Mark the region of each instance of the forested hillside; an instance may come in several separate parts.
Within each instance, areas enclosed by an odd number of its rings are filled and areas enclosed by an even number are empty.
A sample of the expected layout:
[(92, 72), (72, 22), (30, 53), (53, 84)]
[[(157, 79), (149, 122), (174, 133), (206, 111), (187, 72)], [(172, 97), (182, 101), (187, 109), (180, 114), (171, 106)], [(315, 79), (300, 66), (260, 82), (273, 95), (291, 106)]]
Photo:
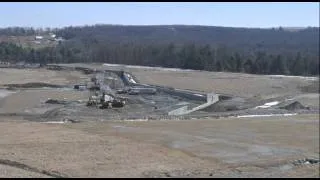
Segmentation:
[(54, 47), (47, 47), (40, 49), (24, 48), (17, 45), (6, 42), (0, 43), (0, 61), (9, 61), (13, 62), (22, 61), (41, 63), (105, 62), (110, 63), (155, 66), (182, 68), (213, 71), (220, 71), (241, 72), (261, 74), (319, 75), (319, 28), (308, 28), (297, 31), (288, 31), (282, 28), (268, 29), (257, 29), (199, 26), (129, 26), (95, 25), (96, 26), (73, 27), (68, 27), (60, 29), (55, 29), (35, 30), (31, 28), (12, 28), (0, 29), (0, 36), (25, 36), (36, 35), (51, 32), (67, 40)]

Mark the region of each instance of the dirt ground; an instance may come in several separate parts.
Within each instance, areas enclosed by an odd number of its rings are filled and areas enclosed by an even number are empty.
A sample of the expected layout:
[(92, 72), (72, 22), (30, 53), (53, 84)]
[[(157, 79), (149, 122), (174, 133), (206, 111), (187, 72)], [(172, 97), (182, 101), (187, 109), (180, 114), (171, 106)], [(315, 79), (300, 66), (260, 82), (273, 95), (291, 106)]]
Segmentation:
[(70, 100), (68, 101), (75, 100), (81, 100), (86, 101), (88, 97), (88, 93), (86, 92), (65, 90), (47, 89), (38, 89), (36, 90), (23, 90), (17, 91), (9, 96), (5, 97), (4, 99), (0, 100), (0, 113), (19, 113), (31, 111), (35, 108), (39, 109), (40, 108), (41, 110), (41, 104), (43, 104), (49, 99)]
[[(243, 97), (263, 96), (265, 98), (270, 98), (282, 95), (295, 95), (305, 93), (315, 93), (319, 92), (319, 79), (315, 78), (310, 78), (286, 76), (268, 75), (258, 75), (238, 73), (220, 72), (197, 71), (189, 70), (183, 71), (179, 70), (159, 69), (153, 69), (140, 67), (138, 68), (133, 68), (130, 66), (101, 66), (101, 64), (83, 64), (79, 63), (77, 64), (63, 64), (64, 66), (71, 67), (79, 66), (98, 69), (107, 69), (124, 70), (133, 74), (142, 83), (166, 86), (183, 89), (196, 90), (206, 92), (213, 92), (221, 94), (226, 94)], [(313, 85), (313, 89), (308, 92), (304, 92), (300, 89)]]
[(79, 72), (75, 71), (51, 71), (43, 68), (39, 69), (21, 69), (5, 68), (1, 68), (0, 71), (0, 85), (9, 84), (22, 84), (31, 82), (35, 82), (48, 83), (59, 85), (67, 85), (71, 83), (73, 83), (72, 84), (81, 82), (83, 79), (87, 79), (87, 76), (86, 76)]
[[(29, 121), (20, 116), (3, 114), (30, 112), (41, 114), (49, 109), (42, 103), (49, 98), (74, 101), (87, 99), (88, 95), (86, 91), (78, 91), (38, 88), (40, 89), (19, 89), (9, 93), (5, 89), (0, 90), (0, 147), (0, 177), (319, 177), (319, 164), (304, 164), (296, 167), (292, 161), (308, 158), (319, 159), (319, 114), (299, 114), (295, 116), (238, 118), (234, 117), (222, 118), (206, 118), (190, 120), (129, 121), (115, 119), (111, 121), (89, 121), (78, 123), (50, 124), (51, 123)], [(189, 89), (248, 97), (271, 98), (281, 96), (298, 100), (302, 104), (319, 108), (319, 94), (314, 91), (304, 91), (299, 87), (308, 87), (320, 82), (296, 77), (276, 77), (226, 73), (203, 72), (155, 71), (139, 69), (128, 69), (143, 83), (163, 85), (184, 89)], [(15, 84), (31, 82), (39, 82), (70, 86), (88, 80), (88, 76), (76, 71), (51, 71), (43, 69), (0, 69), (0, 87), (6, 84)]]
[(306, 80), (301, 78), (281, 77), (277, 77), (258, 75), (252, 75), (236, 73), (210, 72), (195, 72), (163, 71), (133, 71), (132, 69), (133, 74), (140, 80), (145, 83), (150, 84), (164, 85), (177, 88), (184, 89), (188, 89), (225, 94), (231, 94), (237, 96), (245, 97), (260, 96), (271, 98), (274, 96), (283, 95), (290, 95), (300, 93), (300, 87), (306, 86), (310, 84), (314, 83), (314, 81)]
[[(319, 177), (319, 165), (304, 165), (290, 169), (280, 170), (282, 166), (289, 166), (293, 160), (319, 156), (319, 117), (314, 115), (304, 115), (293, 117), (285, 117), (278, 119), (270, 118), (260, 119), (256, 118), (248, 119), (217, 119), (190, 121), (170, 121), (134, 122), (92, 122), (73, 124), (51, 124), (28, 122), (10, 119), (4, 122), (0, 122), (0, 145), (0, 159), (18, 162), (42, 170), (57, 172), (62, 176), (71, 177), (143, 177), (152, 176), (226, 177)], [(14, 166), (6, 167), (2, 165), (0, 169), (7, 172), (1, 175), (5, 177), (37, 177), (40, 173), (19, 170)]]

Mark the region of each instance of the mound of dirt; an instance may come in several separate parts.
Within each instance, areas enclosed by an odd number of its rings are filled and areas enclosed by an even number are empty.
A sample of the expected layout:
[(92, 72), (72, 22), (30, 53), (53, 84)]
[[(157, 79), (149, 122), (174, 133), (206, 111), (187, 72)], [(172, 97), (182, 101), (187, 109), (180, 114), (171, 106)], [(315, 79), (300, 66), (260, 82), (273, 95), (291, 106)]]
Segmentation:
[(294, 102), (282, 107), (280, 107), (281, 109), (292, 110), (290, 111), (304, 109), (309, 109), (309, 107), (307, 107), (303, 106), (300, 102), (296, 101)]
[(87, 68), (79, 67), (75, 67), (75, 70), (80, 71), (81, 71), (85, 74), (88, 75), (89, 74), (93, 74), (94, 72), (94, 70)]
[(239, 108), (235, 105), (226, 104), (220, 103), (219, 102), (203, 109), (203, 111), (208, 112), (219, 112), (234, 111), (239, 110)]
[(66, 104), (69, 102), (62, 100), (48, 99), (50, 100), (48, 100), (44, 103), (53, 104)]
[(235, 111), (245, 109), (247, 109), (248, 103), (247, 101), (241, 98), (234, 98), (225, 96), (221, 99), (219, 96), (219, 102), (216, 103), (208, 107), (203, 109), (203, 111), (208, 112), (220, 112)]
[(144, 101), (140, 100), (142, 99), (134, 98), (128, 98), (126, 102), (126, 104), (144, 104)]

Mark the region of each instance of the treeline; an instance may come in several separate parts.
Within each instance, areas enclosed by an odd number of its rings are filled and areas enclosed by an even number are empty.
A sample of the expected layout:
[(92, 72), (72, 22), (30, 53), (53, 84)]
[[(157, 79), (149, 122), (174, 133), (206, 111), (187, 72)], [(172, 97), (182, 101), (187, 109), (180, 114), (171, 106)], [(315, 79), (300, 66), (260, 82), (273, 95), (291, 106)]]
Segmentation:
[(300, 31), (290, 31), (284, 28), (263, 29), (255, 28), (236, 28), (226, 27), (204, 26), (197, 26), (175, 25), (168, 26), (164, 25), (158, 26), (131, 26), (109, 25), (95, 25), (93, 26), (71, 27), (62, 28), (55, 31), (56, 34), (68, 40), (83, 41), (87, 38), (89, 38), (93, 41), (105, 41), (115, 43), (128, 43), (133, 42), (136, 44), (168, 44), (172, 42), (179, 46), (191, 43), (200, 44), (208, 44), (212, 46), (223, 45), (241, 51), (264, 51), (269, 53), (278, 54), (301, 52), (312, 54), (319, 54), (319, 27), (311, 27), (299, 30)]
[(38, 63), (55, 63), (100, 62), (137, 65), (157, 66), (214, 71), (218, 71), (241, 72), (259, 74), (280, 74), (303, 75), (319, 75), (319, 28), (307, 28), (297, 31), (289, 31), (283, 28), (263, 29), (236, 28), (203, 26), (185, 26), (181, 25), (167, 26), (130, 26), (108, 25), (93, 25), (95, 26), (71, 27), (50, 29), (48, 28), (43, 29), (23, 28), (16, 27), (0, 29), (0, 36), (23, 36), (34, 35), (51, 32), (55, 33), (58, 37), (63, 37), (66, 41), (54, 47), (48, 47), (41, 49), (24, 48), (14, 44), (6, 43), (0, 43), (0, 61), (6, 61), (15, 62), (22, 61)]
[(48, 47), (43, 49), (36, 50), (23, 48), (13, 44), (7, 43), (0, 43), (0, 61), (8, 61), (15, 62), (24, 61), (34, 63), (72, 63), (83, 62), (87, 63), (94, 62), (99, 62), (123, 64), (157, 66), (201, 70), (214, 71), (240, 72), (256, 74), (276, 74), (299, 75), (319, 75), (319, 55), (311, 55), (307, 53), (299, 52), (283, 54), (274, 54), (259, 50), (250, 53), (225, 46), (200, 45), (193, 43), (188, 43), (181, 46), (173, 43), (165, 44), (148, 44), (120, 43), (118, 44), (95, 41), (94, 39), (88, 38), (81, 43), (78, 41), (70, 41), (52, 48)]
[(208, 26), (174, 25), (144, 26), (132, 26), (110, 25), (95, 25), (91, 26), (85, 26), (58, 28), (26, 28), (20, 27), (0, 28), (0, 36), (23, 36), (47, 34), (51, 31), (59, 37), (69, 40), (83, 42), (90, 38), (93, 43), (95, 41), (115, 43), (122, 43), (149, 44), (168, 44), (172, 42), (179, 46), (190, 43), (201, 44), (208, 44), (212, 46), (221, 45), (225, 45), (231, 48), (241, 51), (264, 51), (270, 53), (277, 54), (292, 53), (299, 52), (313, 54), (319, 54), (319, 27), (313, 27), (297, 30), (292, 30), (280, 27), (267, 29), (255, 28), (242, 28), (222, 27)]

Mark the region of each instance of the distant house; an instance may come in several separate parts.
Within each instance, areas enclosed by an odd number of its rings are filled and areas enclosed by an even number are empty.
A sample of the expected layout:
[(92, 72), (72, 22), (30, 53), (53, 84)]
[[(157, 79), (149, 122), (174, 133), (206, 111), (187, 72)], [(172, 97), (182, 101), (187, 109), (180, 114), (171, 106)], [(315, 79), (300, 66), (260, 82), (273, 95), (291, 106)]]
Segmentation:
[(2, 65), (6, 65), (8, 63), (6, 62), (0, 61), (1, 66)]
[(55, 41), (63, 41), (65, 40), (61, 37), (59, 37), (55, 39), (57, 40)]
[(43, 38), (43, 36), (35, 36), (35, 40), (42, 40)]
[(54, 38), (53, 39), (57, 36), (53, 33), (49, 33), (50, 38)]
[(9, 67), (11, 65), (9, 64), (11, 63), (7, 62), (0, 61), (0, 67)]

